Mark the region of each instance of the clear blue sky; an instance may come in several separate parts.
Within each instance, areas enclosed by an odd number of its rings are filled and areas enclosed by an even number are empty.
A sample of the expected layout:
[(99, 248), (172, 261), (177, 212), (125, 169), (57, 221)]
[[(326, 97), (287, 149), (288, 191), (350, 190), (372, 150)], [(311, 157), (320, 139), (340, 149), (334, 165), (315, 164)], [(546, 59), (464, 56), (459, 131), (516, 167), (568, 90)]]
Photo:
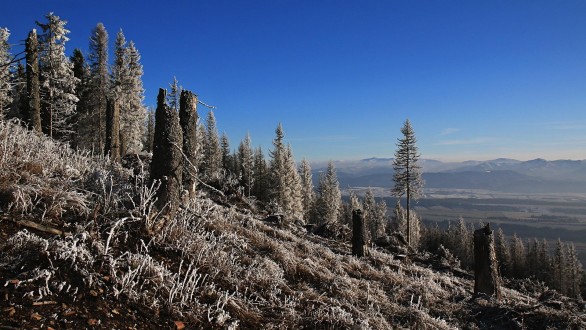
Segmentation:
[[(71, 40), (67, 45), (68, 54), (77, 46), (87, 53), (89, 33), (99, 21), (105, 24), (113, 44), (117, 30), (122, 28), (128, 40), (133, 40), (142, 56), (147, 105), (154, 105), (158, 87), (167, 87), (175, 75), (182, 86), (199, 94), (201, 100), (219, 107), (215, 112), (220, 131), (226, 131), (234, 148), (249, 131), (254, 144), (268, 150), (278, 122), (283, 122), (287, 141), (291, 143), (297, 160), (354, 159), (373, 157), (392, 157), (403, 121), (408, 117), (412, 121), (423, 157), (445, 160), (508, 158), (586, 159), (586, 1), (306, 1), (284, 0), (260, 1), (85, 1), (3, 1), (0, 22), (12, 31), (11, 43), (20, 43), (49, 10), (67, 21)], [(207, 110), (200, 108), (204, 117)]]

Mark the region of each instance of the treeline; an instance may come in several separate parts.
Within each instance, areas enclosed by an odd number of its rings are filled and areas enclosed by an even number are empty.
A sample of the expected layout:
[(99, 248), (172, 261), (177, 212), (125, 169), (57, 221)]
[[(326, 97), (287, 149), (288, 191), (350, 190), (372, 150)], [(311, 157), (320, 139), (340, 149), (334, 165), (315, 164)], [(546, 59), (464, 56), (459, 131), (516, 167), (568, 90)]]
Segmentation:
[(70, 57), (66, 56), (66, 44), (69, 40), (68, 35), (70, 31), (66, 29), (66, 21), (50, 12), (45, 17), (46, 22), (37, 22), (39, 34), (36, 29), (31, 30), (26, 39), (24, 56), (11, 56), (8, 40), (10, 33), (6, 28), (0, 29), (0, 110), (3, 118), (20, 118), (31, 128), (77, 148), (90, 150), (96, 153), (104, 153), (106, 145), (107, 102), (115, 103), (120, 112), (120, 123), (119, 138), (121, 155), (141, 152), (145, 143), (145, 130), (146, 108), (143, 103), (144, 95), (142, 80), (143, 70), (140, 60), (140, 55), (133, 42), (127, 42), (121, 29), (117, 34), (115, 42), (114, 57), (111, 64), (108, 55), (109, 36), (103, 24), (98, 23), (91, 33), (87, 55), (79, 49), (75, 49)]
[[(516, 279), (522, 279), (529, 278), (540, 282), (570, 297), (580, 297), (586, 280), (582, 265), (578, 258), (574, 243), (565, 243), (558, 239), (555, 248), (551, 249), (547, 240), (528, 239), (524, 241), (515, 234), (507, 240), (503, 231), (500, 227), (495, 234), (495, 250), (499, 266), (499, 272), (501, 276)], [(422, 231), (421, 249), (432, 251), (437, 251), (442, 246), (450, 251), (459, 262), (463, 268), (472, 269), (474, 265), (473, 244), (473, 225), (467, 226), (463, 219), (460, 219), (456, 225), (450, 224), (447, 230), (440, 229), (437, 225), (424, 227)]]

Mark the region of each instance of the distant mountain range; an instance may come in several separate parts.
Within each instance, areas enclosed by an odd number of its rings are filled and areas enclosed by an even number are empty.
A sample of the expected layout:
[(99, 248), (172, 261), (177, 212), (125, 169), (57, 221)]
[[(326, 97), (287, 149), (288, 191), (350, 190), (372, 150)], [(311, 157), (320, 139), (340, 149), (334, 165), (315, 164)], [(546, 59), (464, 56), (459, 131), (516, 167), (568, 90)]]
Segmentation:
[[(586, 193), (586, 160), (559, 160), (549, 161), (542, 159), (524, 161), (502, 158), (486, 161), (445, 162), (434, 160), (424, 159), (420, 160), (420, 164), (423, 168), (423, 176), (426, 188), (465, 189), (484, 189), (493, 191), (517, 193)], [(391, 187), (393, 171), (392, 163), (394, 159), (384, 158), (370, 158), (354, 161), (336, 161), (335, 164), (341, 187)], [(324, 163), (313, 164), (315, 177), (326, 168)]]

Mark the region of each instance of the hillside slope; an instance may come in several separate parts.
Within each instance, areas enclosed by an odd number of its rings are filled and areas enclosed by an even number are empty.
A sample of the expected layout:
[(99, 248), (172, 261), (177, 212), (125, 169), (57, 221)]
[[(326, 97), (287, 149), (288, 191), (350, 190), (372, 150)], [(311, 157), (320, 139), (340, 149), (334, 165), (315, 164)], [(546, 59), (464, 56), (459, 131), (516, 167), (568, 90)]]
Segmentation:
[(78, 153), (8, 122), (0, 122), (0, 263), (0, 325), (4, 328), (50, 328), (159, 329), (164, 328), (325, 329), (379, 329), (402, 328), (433, 329), (471, 328), (586, 328), (584, 305), (544, 289), (540, 291), (505, 289), (500, 303), (484, 297), (472, 297), (473, 283), (468, 275), (445, 266), (438, 257), (431, 255), (414, 255), (402, 258), (377, 249), (368, 257), (358, 259), (350, 255), (350, 247), (347, 243), (310, 234), (302, 226), (265, 222), (263, 213), (234, 202), (229, 198), (201, 190), (197, 197), (184, 203), (179, 213), (158, 232), (149, 235), (145, 228), (158, 217), (151, 210), (154, 188), (147, 186), (144, 173), (134, 173), (100, 158)]

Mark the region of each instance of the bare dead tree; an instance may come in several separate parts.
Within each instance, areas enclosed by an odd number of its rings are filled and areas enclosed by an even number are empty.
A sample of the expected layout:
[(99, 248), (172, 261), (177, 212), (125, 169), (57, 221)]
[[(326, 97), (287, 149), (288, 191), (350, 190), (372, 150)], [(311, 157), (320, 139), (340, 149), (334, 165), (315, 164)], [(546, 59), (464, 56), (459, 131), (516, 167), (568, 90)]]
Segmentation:
[(183, 135), (183, 153), (189, 161), (185, 163), (183, 177), (183, 186), (188, 190), (191, 195), (195, 192), (197, 169), (193, 167), (189, 166), (189, 164), (197, 164), (197, 122), (198, 118), (197, 109), (197, 96), (189, 90), (182, 90), (180, 97), (179, 116), (180, 123)]

